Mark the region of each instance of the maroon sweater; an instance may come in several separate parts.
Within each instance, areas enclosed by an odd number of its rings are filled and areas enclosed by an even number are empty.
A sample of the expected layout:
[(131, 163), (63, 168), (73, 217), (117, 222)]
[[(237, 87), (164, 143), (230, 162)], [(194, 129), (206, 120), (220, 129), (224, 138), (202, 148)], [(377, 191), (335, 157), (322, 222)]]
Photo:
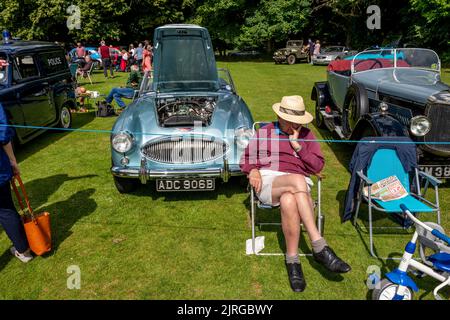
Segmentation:
[[(259, 129), (245, 150), (240, 162), (241, 171), (247, 174), (253, 169), (266, 169), (290, 173), (301, 174), (307, 176), (319, 173), (322, 169), (324, 165), (324, 158), (320, 149), (320, 144), (315, 141), (298, 141), (303, 148), (296, 154), (289, 141), (289, 136), (285, 134), (278, 129), (278, 124), (271, 123)], [(315, 135), (308, 129), (302, 126), (298, 139), (312, 140), (316, 140)]]

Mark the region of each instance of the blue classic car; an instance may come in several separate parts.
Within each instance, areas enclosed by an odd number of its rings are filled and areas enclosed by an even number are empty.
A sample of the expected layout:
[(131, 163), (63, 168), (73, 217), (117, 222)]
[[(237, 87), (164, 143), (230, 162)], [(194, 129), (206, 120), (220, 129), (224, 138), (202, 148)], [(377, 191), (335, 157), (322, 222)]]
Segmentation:
[(152, 78), (145, 76), (137, 97), (119, 117), (114, 125), (111, 137), (112, 153), (112, 172), (117, 190), (122, 193), (130, 192), (140, 183), (144, 184), (151, 180), (156, 180), (156, 191), (214, 190), (215, 180), (220, 179), (226, 182), (230, 176), (242, 175), (239, 166), (240, 157), (251, 135), (253, 119), (248, 107), (242, 98), (237, 95), (231, 78), (227, 70), (217, 70), (212, 43), (208, 31), (199, 25), (165, 25), (156, 29), (154, 35), (154, 73)]
[(312, 90), (311, 99), (316, 101), (316, 125), (334, 132), (343, 139), (356, 140), (368, 136), (408, 136), (415, 141), (419, 142), (418, 147), (419, 163), (422, 170), (437, 177), (446, 178), (450, 177), (450, 144), (446, 143), (450, 141), (450, 87), (440, 80), (440, 59), (434, 51), (426, 49), (403, 48), (385, 50), (365, 51), (348, 60), (333, 61), (328, 67), (326, 82), (316, 82)]

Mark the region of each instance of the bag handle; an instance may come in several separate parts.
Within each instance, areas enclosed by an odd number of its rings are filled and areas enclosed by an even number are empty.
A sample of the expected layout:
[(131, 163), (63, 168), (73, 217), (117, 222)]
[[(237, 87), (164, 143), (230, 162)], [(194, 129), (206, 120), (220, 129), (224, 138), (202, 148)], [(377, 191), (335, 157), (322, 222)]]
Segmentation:
[(28, 196), (25, 189), (24, 185), (20, 176), (13, 176), (12, 180), (11, 181), (11, 185), (17, 198), (20, 207), (22, 212), (23, 213), (26, 208), (24, 207), (23, 203), (22, 198), (19, 193), (16, 183), (17, 181), (18, 183), (25, 201), (27, 206), (28, 211), (31, 216), (33, 221), (35, 220), (34, 213), (31, 207)]

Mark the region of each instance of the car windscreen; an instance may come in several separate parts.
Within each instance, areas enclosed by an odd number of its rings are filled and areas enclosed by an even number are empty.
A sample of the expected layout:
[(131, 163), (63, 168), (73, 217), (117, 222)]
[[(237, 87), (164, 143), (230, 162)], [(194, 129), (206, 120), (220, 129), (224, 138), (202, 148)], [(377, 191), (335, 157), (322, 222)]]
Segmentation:
[(343, 51), (343, 47), (325, 47), (322, 51), (322, 53), (335, 52), (341, 52)]
[(401, 49), (393, 49), (371, 50), (362, 52), (353, 57), (352, 66), (352, 72), (356, 72), (367, 71), (372, 69), (389, 68), (415, 68), (426, 69), (440, 72), (440, 64), (438, 56), (433, 50), (413, 48), (403, 48)]
[(7, 57), (4, 53), (0, 53), (0, 85), (4, 86), (7, 84), (8, 76), (8, 72), (9, 64), (7, 58)]
[(208, 58), (207, 46), (203, 37), (169, 37), (165, 38), (161, 47), (161, 56), (158, 73), (158, 90), (163, 91), (177, 91), (184, 90), (203, 91), (217, 91), (219, 88), (217, 77), (217, 71)]
[(400, 56), (407, 64), (402, 66), (400, 65), (397, 67), (408, 67), (425, 69), (429, 69), (439, 71), (440, 69), (440, 64), (438, 55), (432, 50), (426, 49), (408, 48), (396, 49), (397, 55), (398, 60)]

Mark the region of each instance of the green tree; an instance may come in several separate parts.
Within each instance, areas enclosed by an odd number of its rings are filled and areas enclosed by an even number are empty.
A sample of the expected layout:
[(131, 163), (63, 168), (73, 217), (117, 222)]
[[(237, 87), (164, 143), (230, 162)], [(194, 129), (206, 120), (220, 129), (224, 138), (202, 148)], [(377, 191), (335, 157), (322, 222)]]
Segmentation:
[(244, 23), (247, 12), (252, 10), (257, 2), (246, 0), (205, 0), (203, 1), (198, 1), (196, 9), (190, 21), (191, 22), (207, 28), (211, 36), (214, 45), (221, 55), (225, 54), (225, 50), (234, 46), (235, 40), (240, 34), (241, 25)]
[(308, 24), (308, 20), (311, 13), (311, 0), (280, 0), (274, 1), (266, 0), (262, 0), (258, 5), (253, 15), (249, 16), (246, 21), (241, 30), (241, 34), (238, 41), (242, 45), (265, 46), (268, 52), (272, 52), (274, 41), (284, 41), (290, 38), (300, 36)]
[(448, 51), (450, 43), (450, 2), (447, 0), (410, 0), (411, 6), (411, 12), (414, 13), (419, 14), (419, 17), (413, 26), (411, 31), (414, 38), (419, 42), (421, 42), (432, 48), (444, 51), (444, 50)]

